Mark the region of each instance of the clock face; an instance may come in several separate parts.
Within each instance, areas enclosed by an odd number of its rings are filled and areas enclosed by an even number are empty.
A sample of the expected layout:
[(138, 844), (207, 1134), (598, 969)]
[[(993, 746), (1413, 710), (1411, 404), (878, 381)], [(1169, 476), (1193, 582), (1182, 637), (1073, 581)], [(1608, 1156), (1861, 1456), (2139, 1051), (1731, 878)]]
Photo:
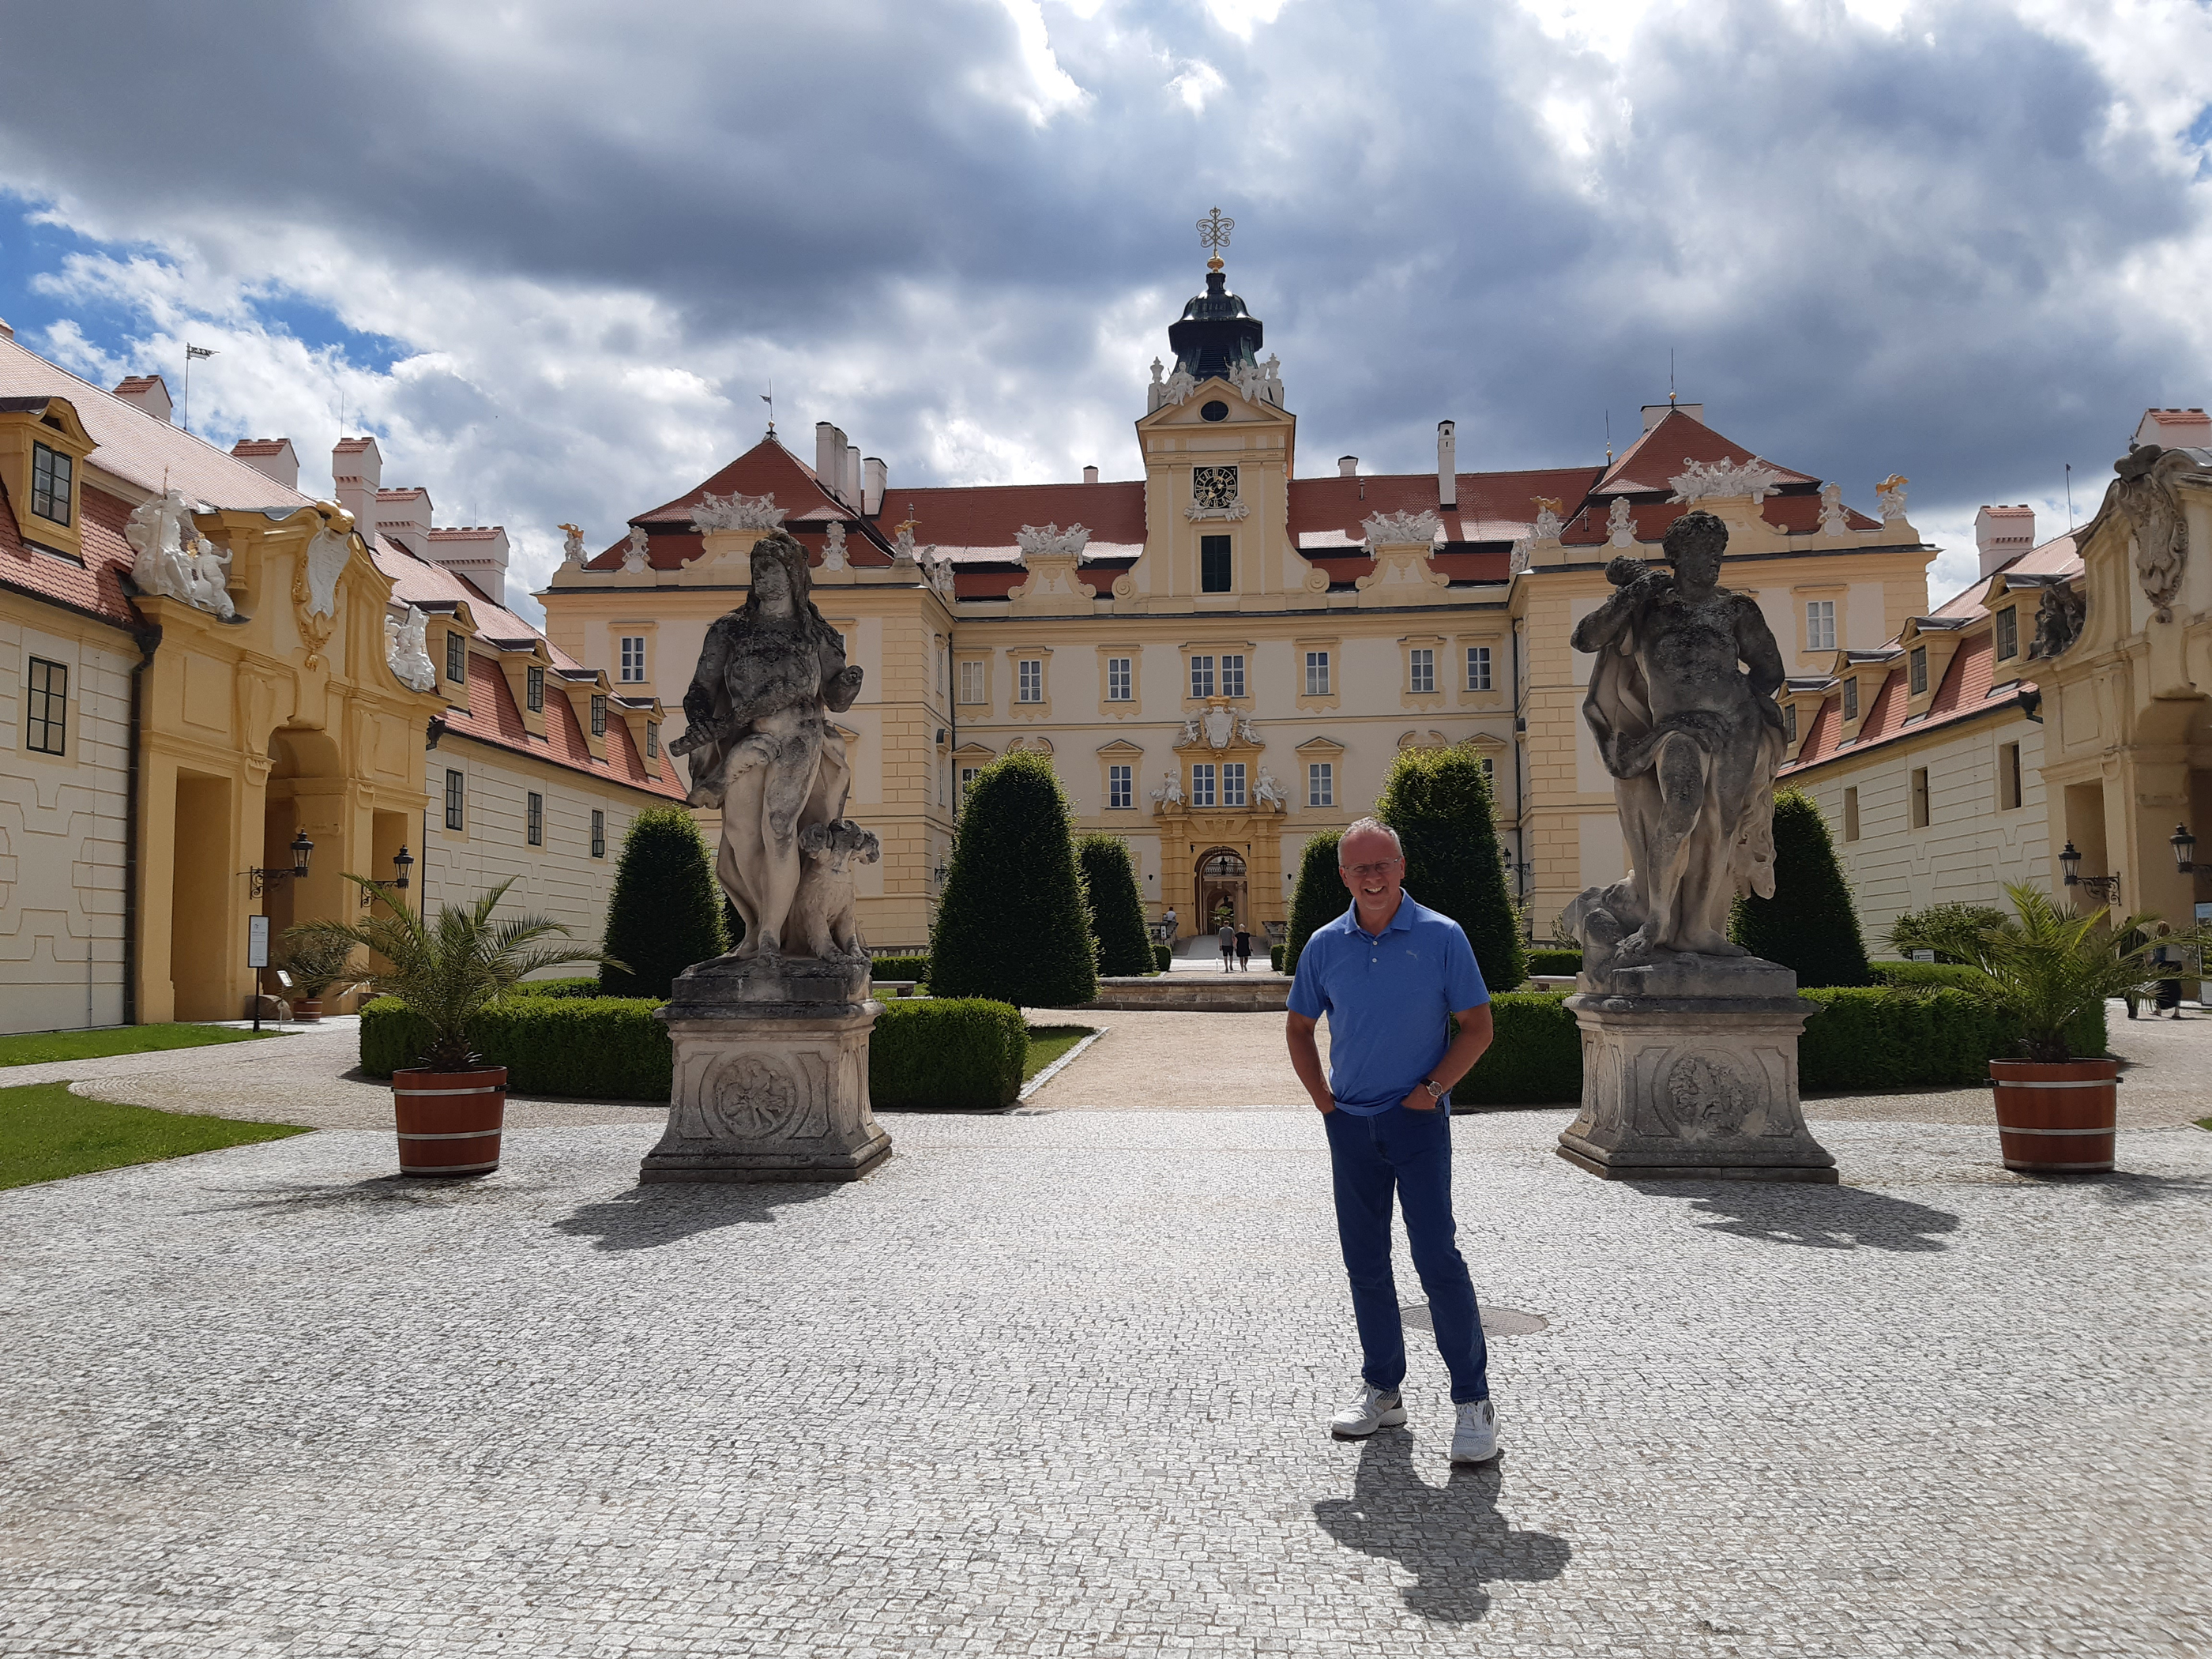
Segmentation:
[(1194, 501), (1200, 507), (1225, 508), (1237, 503), (1238, 491), (1237, 466), (1195, 466), (1193, 473)]

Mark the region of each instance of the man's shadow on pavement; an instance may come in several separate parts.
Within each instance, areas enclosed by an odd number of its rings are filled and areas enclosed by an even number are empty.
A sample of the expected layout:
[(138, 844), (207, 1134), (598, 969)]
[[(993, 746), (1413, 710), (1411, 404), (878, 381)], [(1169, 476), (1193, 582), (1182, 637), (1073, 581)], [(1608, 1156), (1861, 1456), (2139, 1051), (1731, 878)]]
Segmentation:
[(599, 1251), (621, 1251), (665, 1246), (720, 1229), (772, 1224), (780, 1211), (836, 1195), (847, 1183), (768, 1183), (673, 1182), (640, 1185), (607, 1200), (585, 1204), (553, 1225), (554, 1231), (591, 1241)]
[(1831, 1249), (1871, 1248), (1901, 1253), (1934, 1253), (1948, 1249), (1944, 1237), (1961, 1224), (1958, 1214), (1856, 1188), (1790, 1182), (1632, 1181), (1624, 1183), (1651, 1197), (1691, 1197), (1692, 1215), (1717, 1218), (1705, 1230), (1767, 1242)]
[(1364, 1441), (1351, 1498), (1315, 1504), (1315, 1519), (1339, 1544), (1364, 1553), (1397, 1561), (1418, 1580), (1401, 1592), (1407, 1609), (1433, 1620), (1463, 1623), (1484, 1618), (1492, 1603), (1486, 1585), (1497, 1581), (1543, 1582), (1560, 1576), (1572, 1551), (1565, 1540), (1547, 1533), (1511, 1530), (1497, 1510), (1501, 1476), (1499, 1462), (1455, 1467), (1443, 1487), (1425, 1484), (1413, 1466), (1413, 1437), (1403, 1428), (1380, 1431)]

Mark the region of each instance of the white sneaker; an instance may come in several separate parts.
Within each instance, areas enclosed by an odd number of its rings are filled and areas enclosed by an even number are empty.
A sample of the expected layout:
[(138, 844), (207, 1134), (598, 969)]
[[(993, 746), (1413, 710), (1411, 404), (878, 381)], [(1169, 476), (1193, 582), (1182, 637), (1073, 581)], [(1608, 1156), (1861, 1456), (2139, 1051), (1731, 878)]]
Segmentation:
[(1330, 1425), (1333, 1434), (1339, 1438), (1356, 1438), (1370, 1435), (1381, 1428), (1403, 1425), (1407, 1419), (1400, 1393), (1364, 1384), (1358, 1395), (1333, 1416)]
[(1488, 1462), (1498, 1454), (1496, 1413), (1490, 1400), (1459, 1404), (1456, 1424), (1450, 1448), (1449, 1461), (1455, 1464), (1477, 1464)]

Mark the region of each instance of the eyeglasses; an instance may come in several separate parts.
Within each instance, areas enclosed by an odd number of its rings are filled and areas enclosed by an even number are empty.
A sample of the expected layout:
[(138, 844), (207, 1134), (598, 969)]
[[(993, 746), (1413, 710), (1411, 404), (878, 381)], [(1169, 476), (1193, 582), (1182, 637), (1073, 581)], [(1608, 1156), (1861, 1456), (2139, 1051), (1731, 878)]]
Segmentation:
[(1402, 858), (1393, 858), (1382, 861), (1340, 867), (1343, 873), (1359, 879), (1379, 878), (1403, 863)]

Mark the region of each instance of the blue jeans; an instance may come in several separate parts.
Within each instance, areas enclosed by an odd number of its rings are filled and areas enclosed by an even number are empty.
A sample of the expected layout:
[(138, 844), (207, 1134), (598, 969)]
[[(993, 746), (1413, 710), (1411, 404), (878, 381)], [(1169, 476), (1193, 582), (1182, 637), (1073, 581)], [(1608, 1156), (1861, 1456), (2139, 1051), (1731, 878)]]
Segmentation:
[(1402, 1321), (1391, 1262), (1393, 1192), (1403, 1211), (1413, 1259), (1428, 1302), (1438, 1351), (1449, 1371), (1454, 1404), (1488, 1399), (1486, 1344), (1471, 1277), (1456, 1245), (1451, 1202), (1449, 1116), (1446, 1109), (1416, 1112), (1395, 1105), (1375, 1115), (1360, 1115), (1340, 1109), (1323, 1116), (1332, 1157), (1334, 1199), (1340, 1240), (1364, 1358), (1363, 1379), (1380, 1389), (1399, 1389), (1407, 1370)]

